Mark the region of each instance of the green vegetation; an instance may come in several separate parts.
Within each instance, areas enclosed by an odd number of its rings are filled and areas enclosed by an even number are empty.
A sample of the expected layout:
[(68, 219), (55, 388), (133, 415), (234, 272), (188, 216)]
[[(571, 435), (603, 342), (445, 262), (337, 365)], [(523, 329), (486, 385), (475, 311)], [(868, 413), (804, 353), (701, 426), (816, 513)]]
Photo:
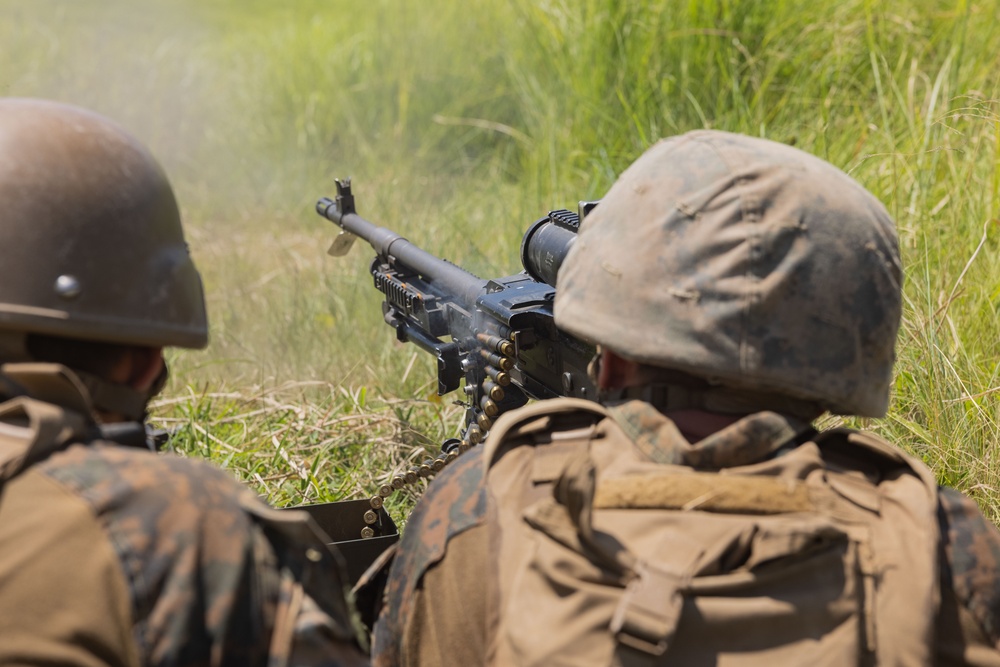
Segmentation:
[(324, 255), (334, 229), (311, 212), (317, 196), (332, 194), (333, 176), (353, 175), (360, 212), (484, 276), (516, 270), (518, 243), (527, 224), (549, 209), (600, 196), (620, 171), (658, 137), (701, 127), (734, 130), (794, 144), (840, 165), (886, 202), (897, 221), (907, 270), (905, 319), (891, 416), (868, 426), (924, 457), (944, 481), (972, 493), (995, 521), (1000, 518), (1000, 325), (1000, 6), (993, 0), (846, 0), (836, 2), (721, 0), (651, 3), (640, 0), (570, 0), (433, 2), (302, 0), (296, 3), (212, 1), (0, 0), (0, 93), (58, 98), (91, 107), (120, 120), (153, 147), (176, 183), (194, 252), (204, 274), (214, 328), (209, 351), (174, 355), (174, 379), (156, 414), (181, 429), (175, 447), (228, 465), (280, 504), (370, 494), (378, 481), (454, 432), (460, 412), (432, 396), (431, 360), (393, 342), (367, 278), (368, 254), (358, 249), (338, 261)]

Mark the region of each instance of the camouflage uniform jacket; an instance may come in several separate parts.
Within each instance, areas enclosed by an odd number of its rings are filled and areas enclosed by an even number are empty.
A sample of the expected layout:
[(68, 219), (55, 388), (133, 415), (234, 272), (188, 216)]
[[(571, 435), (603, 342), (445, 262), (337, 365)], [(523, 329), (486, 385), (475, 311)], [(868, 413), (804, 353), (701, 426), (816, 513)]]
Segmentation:
[[(581, 447), (580, 431), (595, 424), (593, 413), (539, 414), (515, 433), (464, 454), (435, 480), (410, 517), (387, 586), (383, 610), (375, 630), (373, 661), (374, 665), (495, 664), (497, 629), (505, 612), (497, 602), (502, 594), (490, 588), (503, 564), (497, 562), (497, 502), (517, 502), (520, 496), (540, 497), (552, 494), (552, 484), (559, 475), (558, 467), (545, 471), (558, 458), (541, 455), (520, 456), (526, 447), (535, 450)], [(933, 665), (1000, 665), (1000, 534), (968, 497), (945, 487), (938, 492), (939, 561), (939, 601), (934, 619), (935, 637), (913, 639), (932, 642)], [(762, 462), (806, 443), (814, 432), (805, 425), (769, 412), (751, 415), (695, 444), (689, 443), (665, 416), (646, 403), (635, 401), (613, 408), (613, 419), (636, 448), (630, 455), (662, 463), (680, 464), (707, 471)], [(529, 461), (519, 481), (498, 489), (487, 470), (508, 462)], [(531, 609), (517, 609), (516, 614), (531, 615)], [(530, 621), (545, 624), (545, 617)]]
[(309, 521), (297, 513), (280, 513), (267, 507), (228, 474), (206, 463), (103, 440), (92, 418), (84, 390), (66, 368), (45, 364), (16, 364), (0, 368), (0, 438), (0, 664), (69, 664), (81, 666), (196, 665), (360, 665), (368, 663), (358, 645), (336, 555), (326, 548)]

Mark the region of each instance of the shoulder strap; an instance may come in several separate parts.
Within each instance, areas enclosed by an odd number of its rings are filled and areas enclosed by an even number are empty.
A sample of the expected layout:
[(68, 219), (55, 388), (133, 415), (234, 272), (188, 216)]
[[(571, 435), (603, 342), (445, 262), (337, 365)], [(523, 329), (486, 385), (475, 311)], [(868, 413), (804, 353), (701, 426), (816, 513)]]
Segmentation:
[(883, 470), (890, 469), (907, 468), (914, 474), (930, 489), (937, 489), (937, 482), (934, 474), (922, 460), (893, 445), (875, 434), (844, 427), (819, 432), (812, 440), (819, 446), (825, 458), (843, 456), (854, 459), (864, 458)]
[(37, 362), (3, 364), (0, 368), (0, 373), (15, 390), (11, 392), (11, 396), (28, 396), (37, 400), (56, 405), (84, 414), (89, 414), (91, 410), (87, 389), (76, 374), (66, 367), (58, 364)]
[(86, 391), (69, 369), (57, 364), (28, 362), (2, 364), (0, 372), (11, 398), (0, 405), (0, 485), (24, 471), (28, 467), (83, 436), (92, 425)]
[(126, 446), (156, 449), (149, 441), (146, 425), (138, 421), (99, 425), (93, 421), (89, 392), (76, 373), (59, 364), (27, 362), (0, 365), (0, 378), (5, 394), (12, 398), (0, 404), (0, 485), (24, 471), (29, 466), (74, 443), (103, 440)]
[[(0, 485), (8, 479), (14, 476), (13, 469), (19, 467), (19, 463), (25, 456), (34, 438), (35, 434), (30, 427), (0, 421)], [(0, 405), (0, 412), (7, 405)]]
[(3, 403), (0, 407), (0, 484), (12, 478), (34, 463), (44, 459), (54, 452), (66, 446), (86, 432), (88, 423), (83, 416), (52, 404), (22, 396)]
[(573, 398), (558, 398), (535, 403), (502, 415), (490, 431), (485, 447), (485, 460), (484, 473), (498, 460), (512, 443), (522, 440), (530, 440), (535, 437), (552, 432), (555, 427), (564, 424), (567, 429), (591, 426), (608, 417), (609, 413), (604, 406), (588, 400)]

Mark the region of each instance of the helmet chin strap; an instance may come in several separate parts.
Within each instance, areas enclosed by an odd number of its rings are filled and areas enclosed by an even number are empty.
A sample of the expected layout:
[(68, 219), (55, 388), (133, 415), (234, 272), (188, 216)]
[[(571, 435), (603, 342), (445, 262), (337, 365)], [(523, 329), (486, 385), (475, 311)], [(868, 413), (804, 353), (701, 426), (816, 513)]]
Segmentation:
[[(148, 402), (162, 390), (169, 377), (169, 371), (165, 363), (160, 373), (147, 391), (140, 391), (124, 384), (110, 382), (94, 374), (74, 369), (69, 369), (86, 391), (93, 409), (103, 412), (120, 416), (125, 422), (146, 422)], [(31, 364), (35, 361), (27, 354), (9, 354), (11, 347), (3, 345), (11, 339), (0, 334), (0, 364)], [(0, 402), (6, 399), (24, 393), (23, 389), (4, 375), (0, 373)]]
[[(153, 430), (146, 423), (146, 404), (163, 386), (168, 376), (166, 369), (162, 369), (160, 374), (147, 392), (137, 391), (127, 386), (111, 383), (91, 374), (75, 371), (59, 364), (27, 361), (0, 364), (0, 402), (25, 397), (56, 404), (83, 418), (83, 430), (75, 432), (82, 442), (97, 440), (110, 441), (124, 446), (137, 447), (157, 451), (166, 439), (167, 433)], [(95, 412), (106, 412), (117, 417), (113, 422), (101, 423)]]
[(148, 402), (162, 390), (169, 377), (169, 371), (164, 361), (161, 371), (148, 390), (143, 392), (135, 389), (127, 385), (110, 382), (90, 373), (74, 371), (88, 391), (93, 405), (97, 409), (105, 412), (121, 415), (125, 421), (146, 422)]
[(93, 407), (97, 410), (121, 416), (126, 421), (144, 421), (146, 408), (150, 396), (124, 384), (112, 383), (92, 374), (73, 370), (89, 393)]
[[(121, 416), (125, 421), (145, 422), (147, 404), (151, 399), (162, 391), (169, 377), (169, 369), (164, 361), (161, 371), (148, 390), (143, 392), (124, 384), (110, 382), (94, 374), (76, 369), (70, 369), (86, 389), (93, 407), (97, 410)], [(22, 331), (0, 330), (0, 363), (31, 363), (36, 361), (27, 348), (27, 333)], [(0, 386), (0, 396), (4, 392)], [(18, 393), (12, 389), (12, 394)]]
[(643, 400), (662, 412), (683, 409), (695, 409), (724, 414), (738, 414), (743, 415), (766, 411), (782, 413), (810, 422), (826, 411), (818, 402), (765, 391), (747, 391), (709, 383), (693, 385), (659, 379), (624, 388), (600, 388), (599, 380), (602, 351), (598, 345), (597, 353), (588, 366), (588, 376), (598, 389), (598, 401), (603, 404), (635, 400)]
[(676, 384), (658, 382), (618, 389), (603, 390), (600, 395), (600, 402), (607, 403), (641, 399), (664, 413), (669, 410), (694, 409), (723, 414), (744, 415), (767, 411), (785, 414), (810, 422), (823, 414), (824, 410), (819, 403), (768, 392), (748, 392), (721, 386), (712, 386), (705, 388), (694, 388)]

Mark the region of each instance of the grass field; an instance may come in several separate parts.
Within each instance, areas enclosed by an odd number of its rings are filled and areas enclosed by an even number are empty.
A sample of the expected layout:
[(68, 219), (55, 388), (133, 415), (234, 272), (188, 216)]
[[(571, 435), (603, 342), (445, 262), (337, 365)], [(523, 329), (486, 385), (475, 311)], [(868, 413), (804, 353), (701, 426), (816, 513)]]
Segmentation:
[(651, 3), (639, 0), (405, 2), (374, 0), (361, 8), (347, 0), (251, 1), (0, 0), (0, 94), (51, 97), (91, 107), (118, 119), (154, 148), (176, 185), (194, 254), (204, 274), (212, 320), (212, 343), (207, 351), (173, 354), (174, 377), (155, 414), (178, 430), (175, 447), (228, 465), (280, 505), (372, 494), (377, 483), (455, 432), (461, 414), (449, 397), (434, 397), (430, 359), (393, 341), (366, 273), (370, 255), (359, 249), (337, 260), (324, 255), (334, 229), (312, 212), (317, 197), (332, 194), (334, 176), (353, 175), (360, 213), (481, 275), (504, 275), (517, 269), (517, 249), (525, 226), (548, 210), (602, 195), (618, 173), (657, 138), (704, 126), (742, 132), (795, 144), (842, 167), (883, 200), (897, 220), (906, 268), (906, 305), (894, 399), (889, 418), (866, 425), (924, 457), (943, 481), (972, 493), (993, 520), (1000, 518), (1000, 325), (1000, 6), (992, 0), (844, 0), (837, 2), (727, 0)]

